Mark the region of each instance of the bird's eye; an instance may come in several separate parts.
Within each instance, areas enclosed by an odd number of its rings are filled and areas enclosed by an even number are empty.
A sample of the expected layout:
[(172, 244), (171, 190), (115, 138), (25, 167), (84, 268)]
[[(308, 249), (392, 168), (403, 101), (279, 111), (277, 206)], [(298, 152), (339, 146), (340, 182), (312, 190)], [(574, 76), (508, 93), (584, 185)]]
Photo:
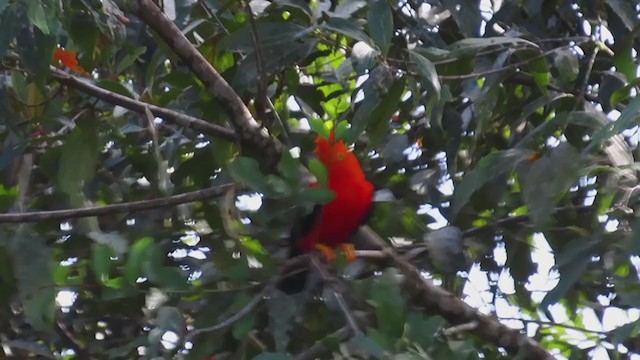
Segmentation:
[(340, 161), (344, 160), (345, 156), (345, 154), (343, 153), (337, 153), (336, 156), (336, 160)]

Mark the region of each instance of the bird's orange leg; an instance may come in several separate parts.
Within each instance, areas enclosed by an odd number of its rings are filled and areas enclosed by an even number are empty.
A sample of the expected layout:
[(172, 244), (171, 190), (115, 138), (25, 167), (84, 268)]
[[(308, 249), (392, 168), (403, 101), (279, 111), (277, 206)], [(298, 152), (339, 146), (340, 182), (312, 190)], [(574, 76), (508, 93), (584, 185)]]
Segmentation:
[(314, 245), (314, 248), (320, 252), (322, 256), (323, 259), (327, 262), (331, 262), (335, 261), (336, 257), (335, 251), (330, 247), (323, 244), (318, 243)]
[[(320, 252), (324, 260), (329, 263), (336, 261), (336, 251), (332, 248), (326, 245), (317, 243), (313, 247)], [(356, 258), (355, 247), (352, 243), (340, 243), (335, 247), (339, 247), (341, 251), (344, 256), (347, 263), (353, 262)]]
[(349, 263), (353, 262), (356, 258), (356, 251), (355, 246), (351, 243), (340, 243), (338, 246), (340, 247), (345, 257), (345, 260)]

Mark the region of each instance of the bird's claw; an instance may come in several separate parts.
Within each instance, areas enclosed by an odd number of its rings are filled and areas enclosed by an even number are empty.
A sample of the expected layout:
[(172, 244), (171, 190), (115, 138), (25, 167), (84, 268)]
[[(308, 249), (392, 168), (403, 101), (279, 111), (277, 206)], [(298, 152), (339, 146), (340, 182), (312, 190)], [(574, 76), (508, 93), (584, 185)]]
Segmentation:
[[(316, 244), (314, 248), (321, 253), (323, 260), (329, 263), (336, 261), (336, 251), (332, 248), (323, 244)], [(353, 262), (356, 258), (356, 253), (355, 246), (350, 243), (342, 243), (337, 246), (341, 249), (347, 263)]]
[(334, 261), (335, 261), (336, 257), (335, 251), (330, 247), (323, 244), (315, 244), (314, 246), (316, 250), (317, 250), (321, 253), (323, 261), (330, 263)]

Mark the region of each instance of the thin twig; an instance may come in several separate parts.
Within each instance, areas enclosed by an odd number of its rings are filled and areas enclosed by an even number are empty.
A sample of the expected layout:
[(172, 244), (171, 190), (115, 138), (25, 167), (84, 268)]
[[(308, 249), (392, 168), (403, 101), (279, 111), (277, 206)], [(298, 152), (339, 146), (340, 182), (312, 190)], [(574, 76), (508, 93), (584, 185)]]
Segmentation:
[(215, 68), (211, 64), (193, 45), (177, 26), (158, 7), (152, 0), (138, 0), (126, 2), (128, 7), (147, 25), (155, 31), (203, 83), (208, 91), (213, 95), (222, 108), (229, 116), (229, 120), (233, 124), (236, 134), (242, 143), (252, 149), (257, 151), (256, 156), (261, 158), (263, 167), (269, 171), (274, 170), (279, 161), (282, 150), (282, 144), (257, 122), (246, 105), (237, 93)]
[[(344, 298), (340, 292), (334, 290), (333, 294), (346, 320), (348, 325), (351, 329), (355, 335), (363, 334)], [(324, 282), (329, 283), (335, 279), (330, 275), (326, 269), (320, 262), (317, 256), (310, 256), (310, 263), (316, 270)]]
[(168, 122), (200, 131), (204, 134), (225, 139), (233, 142), (236, 138), (233, 130), (175, 111), (133, 99), (99, 87), (94, 85), (87, 80), (69, 74), (53, 66), (50, 66), (50, 75), (57, 81), (62, 84), (76, 89), (106, 102), (120, 106), (140, 114), (144, 114), (146, 107), (150, 110), (154, 116), (159, 117)]
[(75, 337), (73, 333), (63, 324), (59, 322), (54, 323), (55, 330), (59, 337), (63, 339), (66, 346), (67, 346), (73, 350), (75, 354), (75, 358), (79, 360), (89, 360), (93, 359), (90, 354), (85, 347), (81, 345), (79, 341)]
[(282, 120), (275, 107), (272, 101), (267, 96), (266, 98), (267, 106), (273, 115), (274, 118), (282, 130), (282, 135), (281, 135), (286, 145), (291, 146), (291, 142), (290, 137), (289, 135), (290, 131), (288, 124)]
[(77, 218), (107, 215), (118, 213), (127, 212), (142, 211), (165, 207), (202, 200), (223, 195), (232, 184), (227, 185), (217, 186), (191, 192), (155, 199), (116, 204), (94, 207), (60, 210), (31, 212), (27, 213), (16, 213), (0, 214), (0, 223), (19, 223), (36, 222), (46, 220), (56, 220), (60, 221)]
[(221, 322), (215, 325), (208, 327), (198, 329), (194, 329), (185, 336), (185, 342), (190, 341), (194, 337), (199, 334), (207, 332), (211, 332), (219, 330), (230, 326), (248, 314), (263, 300), (264, 296), (272, 290), (276, 282), (277, 281), (271, 281), (257, 294), (253, 297), (251, 301), (240, 310), (232, 315)]
[(443, 333), (444, 335), (449, 336), (456, 334), (460, 334), (459, 333), (472, 331), (477, 328), (478, 324), (475, 320), (471, 322), (462, 324), (450, 327), (444, 330)]
[[(578, 99), (584, 100), (583, 95), (587, 93), (587, 88), (589, 83), (589, 79), (599, 50), (599, 46), (595, 46), (589, 57), (582, 82), (578, 89), (579, 93), (577, 95)], [(578, 106), (578, 104), (575, 105)]]
[(530, 323), (539, 325), (543, 326), (554, 327), (561, 327), (567, 329), (575, 330), (577, 331), (591, 333), (606, 336), (611, 334), (605, 331), (592, 330), (571, 325), (562, 324), (553, 322), (540, 320), (530, 319), (526, 319), (514, 317), (500, 317), (499, 319), (503, 321), (519, 321), (525, 323)]
[(255, 20), (249, 1), (245, 1), (245, 10), (248, 16), (250, 35), (254, 46), (258, 76), (257, 106), (261, 119), (266, 120), (265, 103), (267, 99), (266, 89), (267, 91), (266, 81), (267, 77), (264, 58)]
[(484, 71), (471, 73), (462, 75), (448, 76), (439, 76), (440, 80), (462, 80), (472, 78), (478, 78), (483, 77), (488, 75), (505, 71), (515, 69), (528, 64), (539, 59), (544, 58), (556, 52), (565, 48), (574, 46), (578, 46), (580, 44), (569, 44), (556, 48), (546, 51), (532, 58), (498, 68)]

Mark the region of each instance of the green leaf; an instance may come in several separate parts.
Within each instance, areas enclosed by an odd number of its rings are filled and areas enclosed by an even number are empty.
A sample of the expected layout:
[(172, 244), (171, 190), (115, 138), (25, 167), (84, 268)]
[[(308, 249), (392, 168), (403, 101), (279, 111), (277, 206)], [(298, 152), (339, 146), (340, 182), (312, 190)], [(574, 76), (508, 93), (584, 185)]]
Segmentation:
[(520, 38), (499, 36), (501, 37), (481, 38), (466, 38), (455, 42), (448, 46), (449, 54), (447, 55), (457, 58), (475, 54), (479, 51), (489, 47), (500, 46), (505, 48), (522, 47), (538, 48), (538, 45), (530, 41)]
[(116, 73), (122, 73), (132, 65), (139, 57), (145, 53), (147, 48), (144, 46), (138, 47), (127, 53), (125, 57), (121, 60), (116, 69)]
[(49, 35), (50, 31), (47, 19), (43, 5), (41, 1), (28, 1), (28, 6), (27, 15), (32, 24), (39, 28), (42, 33)]
[(353, 45), (353, 47), (350, 58), (352, 63), (353, 68), (358, 75), (367, 73), (366, 72), (375, 66), (377, 62), (377, 58), (380, 53), (375, 49), (365, 42), (359, 41)]
[(543, 94), (547, 94), (547, 87), (549, 84), (551, 77), (546, 59), (542, 58), (529, 62), (527, 66), (528, 69), (531, 73), (536, 83)]
[(323, 29), (340, 33), (350, 38), (360, 41), (362, 41), (372, 46), (373, 44), (372, 40), (368, 37), (366, 33), (359, 28), (354, 22), (347, 19), (335, 17), (330, 17), (321, 27)]
[(424, 314), (414, 312), (407, 315), (407, 338), (418, 344), (423, 348), (429, 348), (434, 342), (436, 333), (446, 325), (446, 320), (439, 316), (433, 316), (426, 318)]
[(325, 204), (330, 202), (335, 199), (336, 195), (335, 192), (328, 188), (320, 187), (309, 187), (311, 188), (306, 188), (301, 191), (300, 195), (302, 200), (311, 202), (317, 204)]
[[(250, 331), (254, 328), (256, 317), (255, 311), (251, 311), (236, 322), (234, 324), (232, 328), (232, 334), (234, 338), (239, 340), (248, 335)], [(248, 296), (246, 293), (241, 293), (243, 294), (238, 295), (233, 303), (230, 308), (230, 313), (236, 313), (244, 308), (248, 304), (252, 301), (252, 297)]]
[(526, 159), (532, 152), (531, 150), (521, 149), (510, 149), (492, 153), (482, 158), (474, 169), (465, 175), (455, 189), (453, 200), (453, 208), (452, 213), (456, 215), (461, 208), (468, 202), (474, 192), (488, 182), (502, 175), (512, 171), (517, 163)]
[[(0, 0), (0, 14), (7, 8), (9, 4), (9, 0)], [(0, 55), (2, 55), (1, 53)]]
[(627, 85), (626, 77), (622, 73), (611, 71), (606, 71), (601, 74), (601, 80), (599, 85), (598, 96), (598, 100), (602, 105), (605, 112), (609, 112), (613, 106), (611, 102), (611, 98), (613, 94), (622, 89)]
[(58, 185), (62, 191), (72, 198), (75, 198), (81, 190), (85, 182), (94, 177), (98, 158), (98, 147), (97, 136), (95, 132), (86, 130), (76, 127), (69, 135), (62, 147), (62, 151), (58, 176)]
[(394, 81), (389, 89), (387, 94), (383, 97), (374, 111), (372, 120), (370, 122), (368, 135), (372, 138), (371, 142), (375, 145), (380, 143), (386, 134), (392, 117), (397, 110), (405, 90), (406, 79), (402, 78)]
[(630, 96), (631, 89), (633, 89), (639, 85), (640, 85), (640, 78), (635, 78), (628, 83), (628, 84), (621, 88), (616, 90), (611, 94), (610, 99), (611, 107), (616, 105)]
[[(281, 42), (274, 45), (262, 48), (264, 63), (263, 69), (266, 74), (273, 74), (286, 69), (298, 63), (302, 62), (312, 53), (317, 50), (318, 40), (314, 38), (304, 38), (293, 41)], [(238, 66), (232, 82), (235, 87), (247, 91), (253, 91), (257, 84), (259, 79), (257, 59), (253, 52), (246, 56), (242, 62)]]
[(570, 84), (575, 81), (579, 73), (579, 64), (577, 56), (573, 51), (568, 49), (564, 50), (560, 50), (555, 53), (554, 60), (554, 64), (558, 71), (560, 81), (566, 84)]
[(130, 250), (124, 270), (124, 276), (126, 281), (130, 284), (136, 284), (137, 279), (143, 275), (142, 272), (143, 264), (152, 245), (153, 247), (153, 239), (149, 237), (145, 237), (136, 241)]
[(9, 245), (9, 249), (14, 268), (14, 275), (17, 282), (19, 299), (22, 303), (27, 320), (32, 326), (40, 331), (47, 332), (52, 331), (53, 322), (55, 314), (55, 302), (56, 290), (54, 286), (52, 259), (51, 253), (42, 236), (37, 235), (25, 226), (21, 224)]
[(640, 320), (636, 320), (636, 321), (623, 325), (619, 327), (614, 330), (611, 339), (613, 344), (620, 344), (631, 338), (637, 338), (638, 335), (640, 335)]
[(163, 333), (167, 331), (171, 331), (176, 333), (180, 338), (183, 335), (185, 327), (184, 318), (181, 311), (178, 308), (169, 306), (164, 306), (159, 309), (158, 310), (156, 318), (155, 323), (157, 327), (163, 330)]
[(14, 32), (17, 30), (19, 19), (14, 13), (13, 7), (9, 7), (4, 9), (4, 11), (0, 13), (0, 27), (3, 29), (0, 32), (0, 56), (4, 57), (10, 43), (14, 36)]
[(109, 280), (113, 261), (111, 258), (115, 256), (115, 254), (111, 247), (105, 244), (94, 243), (92, 246), (92, 269), (96, 276), (99, 281), (104, 284)]
[(410, 57), (411, 61), (415, 64), (420, 75), (425, 85), (429, 91), (429, 96), (432, 100), (429, 102), (434, 103), (439, 102), (441, 97), (441, 86), (436, 69), (432, 62), (423, 56), (414, 51), (410, 51)]
[(593, 135), (591, 143), (585, 148), (584, 152), (590, 151), (595, 147), (601, 144), (606, 140), (615, 135), (637, 124), (637, 121), (640, 116), (640, 97), (636, 97), (625, 107), (616, 121), (612, 121), (596, 131)]
[(308, 161), (309, 170), (315, 177), (317, 182), (322, 185), (326, 186), (328, 182), (328, 177), (327, 170), (323, 163), (318, 159), (313, 158)]
[(286, 181), (279, 177), (270, 173), (267, 177), (267, 182), (269, 186), (269, 190), (267, 193), (270, 197), (275, 198), (287, 197), (292, 194), (292, 189)]
[(276, 351), (285, 352), (290, 339), (289, 335), (292, 324), (292, 319), (299, 311), (299, 305), (293, 297), (284, 295), (282, 292), (270, 298), (266, 301), (269, 318), (268, 328), (270, 331), (275, 344)]
[[(599, 235), (578, 238), (565, 246), (565, 250), (556, 256), (560, 280), (556, 286), (550, 291), (546, 295), (539, 306), (547, 313), (548, 313), (548, 307), (560, 301), (573, 286), (582, 276), (585, 272), (591, 260), (591, 256), (599, 244), (601, 239)], [(546, 315), (552, 318), (550, 314)]]
[(375, 118), (374, 115), (376, 109), (386, 96), (388, 96), (388, 90), (392, 83), (393, 77), (388, 68), (383, 66), (377, 66), (370, 72), (369, 77), (363, 84), (364, 99), (359, 105), (351, 121), (351, 127), (348, 134), (345, 138), (346, 142), (351, 143), (355, 142), (360, 135)]
[(311, 130), (313, 131), (323, 138), (328, 139), (330, 138), (330, 129), (328, 128), (323, 120), (319, 118), (311, 118), (308, 120)]
[[(400, 290), (396, 273), (388, 268), (381, 276), (374, 278), (371, 290), (369, 303), (373, 306), (377, 318), (378, 330), (385, 340), (395, 339), (400, 338), (404, 330), (405, 319), (404, 310), (404, 302)], [(393, 341), (387, 341), (388, 345), (393, 344)]]
[(368, 28), (372, 38), (381, 50), (383, 56), (386, 56), (391, 44), (394, 28), (392, 11), (391, 8), (386, 0), (371, 0), (368, 15)]
[(629, 236), (629, 240), (627, 248), (631, 256), (632, 255), (640, 255), (640, 218), (637, 218), (632, 222), (631, 233)]
[(337, 140), (341, 140), (345, 137), (348, 132), (349, 128), (350, 125), (348, 121), (344, 120), (341, 120), (337, 125), (334, 130), (335, 139)]
[(19, 30), (14, 34), (16, 39), (16, 45), (15, 49), (26, 68), (34, 75), (29, 77), (36, 84), (40, 86), (44, 86), (44, 82), (49, 78), (49, 67), (52, 60), (54, 47), (56, 46), (56, 40), (54, 36), (45, 34), (37, 28), (30, 27), (25, 26)]
[(279, 171), (290, 184), (294, 185), (298, 185), (301, 179), (300, 166), (301, 166), (298, 160), (293, 158), (293, 157), (289, 151), (283, 151), (281, 157), (279, 165)]
[[(561, 143), (558, 147), (554, 148), (550, 157), (543, 157), (532, 163), (530, 167), (523, 167), (519, 176), (522, 187), (522, 192), (525, 203), (529, 209), (529, 213), (535, 225), (541, 227), (546, 227), (551, 219), (551, 215), (556, 204), (558, 198), (565, 193), (574, 182), (578, 179), (583, 162), (580, 153), (573, 147), (567, 143)], [(551, 178), (549, 174), (555, 174)]]
[(443, 0), (439, 2), (448, 9), (456, 23), (458, 27), (465, 36), (468, 37), (478, 36), (480, 31), (482, 18), (480, 11), (479, 1), (475, 0)]
[(128, 97), (133, 99), (134, 97), (130, 90), (126, 87), (120, 82), (106, 79), (98, 81), (96, 85), (103, 89), (116, 93), (120, 95)]
[(385, 353), (384, 349), (371, 338), (365, 335), (358, 335), (351, 340), (352, 344), (359, 349), (364, 351), (374, 359), (380, 359), (384, 357)]
[(151, 247), (146, 260), (143, 264), (143, 271), (146, 276), (151, 282), (170, 289), (181, 290), (185, 290), (189, 288), (186, 276), (177, 268), (169, 266), (162, 266), (167, 256), (167, 254), (163, 251), (161, 243), (156, 243)]
[(265, 193), (269, 191), (269, 188), (266, 176), (260, 171), (258, 162), (255, 159), (246, 157), (238, 157), (233, 162), (228, 165), (228, 171), (232, 178), (244, 184), (253, 190), (261, 193)]
[[(304, 37), (315, 30), (314, 27), (307, 27), (298, 25), (291, 22), (266, 22), (262, 23), (257, 23), (255, 28), (259, 39), (260, 44), (263, 49), (289, 43), (292, 43)], [(254, 50), (254, 42), (251, 33), (251, 27), (245, 26), (238, 30), (226, 36), (220, 41), (219, 46), (221, 50), (226, 50), (246, 52)]]

